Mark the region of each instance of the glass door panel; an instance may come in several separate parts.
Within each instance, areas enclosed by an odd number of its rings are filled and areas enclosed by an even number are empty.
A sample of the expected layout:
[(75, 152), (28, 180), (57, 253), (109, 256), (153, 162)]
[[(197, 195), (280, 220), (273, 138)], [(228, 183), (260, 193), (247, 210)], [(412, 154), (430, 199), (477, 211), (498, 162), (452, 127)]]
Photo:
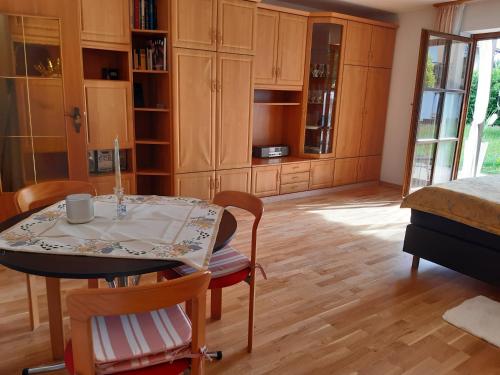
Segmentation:
[(435, 151), (436, 146), (435, 143), (424, 143), (416, 145), (413, 160), (414, 160), (412, 170), (412, 179), (411, 181), (412, 187), (416, 188), (426, 186), (431, 183), (432, 173), (432, 167), (434, 163), (434, 159)]
[(310, 60), (308, 95), (305, 136), (304, 153), (323, 154), (332, 153), (333, 149), (333, 134), (336, 105), (337, 100), (336, 96), (340, 57), (343, 26), (341, 25), (324, 23), (314, 23), (312, 29), (311, 62)]
[(68, 179), (68, 156), (65, 119), (64, 100), (60, 43), (60, 25), (58, 19), (35, 17), (0, 15), (0, 42), (2, 46), (0, 60), (0, 162), (1, 192), (15, 191), (26, 185), (49, 179)]
[(455, 153), (457, 142), (439, 142), (437, 148), (436, 159), (433, 173), (432, 182), (433, 184), (450, 181), (452, 178), (453, 165)]
[(419, 121), (417, 131), (417, 140), (431, 139), (435, 139), (437, 134), (438, 125), (438, 114), (441, 107), (442, 97), (442, 93), (433, 91), (427, 91), (423, 93), (422, 98)]
[(466, 38), (424, 30), (422, 36), (422, 49), (420, 55), (420, 66), (414, 102), (415, 108), (411, 131), (414, 136), (409, 139), (409, 152), (411, 156), (408, 160), (407, 171), (404, 190), (404, 194), (429, 184), (449, 181), (453, 178), (456, 167), (456, 155), (462, 115), (464, 108), (464, 100), (472, 40)]
[(445, 98), (441, 121), (439, 139), (448, 138), (457, 138), (459, 128), (461, 112), (463, 101), (464, 94), (458, 93), (446, 93)]

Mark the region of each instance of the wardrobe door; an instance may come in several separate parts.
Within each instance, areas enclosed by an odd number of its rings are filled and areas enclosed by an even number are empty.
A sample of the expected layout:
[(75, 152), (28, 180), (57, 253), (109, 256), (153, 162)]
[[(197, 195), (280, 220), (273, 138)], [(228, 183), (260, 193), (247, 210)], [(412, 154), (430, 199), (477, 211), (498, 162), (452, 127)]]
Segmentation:
[(387, 68), (391, 68), (393, 59), (396, 31), (395, 29), (377, 26), (373, 26), (372, 29), (370, 55), (370, 60), (369, 65), (373, 67)]
[(307, 35), (307, 18), (302, 16), (280, 13), (278, 51), (277, 78), (277, 84), (281, 86), (303, 86), (305, 56), (305, 51)]
[(255, 2), (240, 0), (218, 0), (218, 19), (217, 50), (222, 52), (255, 55), (256, 43), (257, 15), (257, 6)]
[(362, 156), (382, 154), (389, 92), (391, 73), (391, 69), (377, 68), (369, 68), (368, 73), (365, 104), (365, 116), (363, 122), (360, 149), (360, 155)]
[(357, 183), (358, 174), (358, 166), (359, 158), (347, 158), (343, 159), (335, 159), (334, 175), (333, 186), (338, 186)]
[(340, 110), (336, 148), (336, 158), (342, 158), (359, 156), (359, 152), (365, 107), (365, 97), (368, 68), (359, 66), (344, 65), (344, 73), (342, 81), (342, 93), (340, 99)]
[(172, 0), (172, 17), (171, 21), (172, 43), (173, 47), (180, 47), (207, 50), (212, 51), (216, 51), (217, 27), (217, 0)]
[(174, 155), (174, 163), (175, 173), (188, 172), (209, 171), (215, 169), (216, 95), (217, 91), (216, 74), (216, 52), (181, 49), (174, 48), (173, 53), (173, 73), (172, 77), (173, 89)]
[(81, 38), (84, 42), (91, 42), (99, 44), (117, 43), (122, 44), (126, 44), (130, 43), (130, 27), (129, 4), (128, 0), (81, 0)]
[(255, 66), (255, 84), (274, 84), (276, 77), (277, 52), (278, 44), (279, 12), (262, 9), (258, 9), (257, 14), (257, 30), (256, 43)]
[(216, 169), (226, 169), (250, 167), (252, 158), (252, 116), (253, 104), (253, 57), (241, 55), (217, 53), (217, 87), (218, 91), (217, 102), (217, 146)]
[(227, 191), (238, 191), (250, 193), (251, 191), (251, 168), (244, 168), (242, 169), (235, 169), (216, 171), (216, 192)]
[(200, 172), (196, 173), (176, 174), (174, 180), (174, 190), (176, 196), (191, 197), (206, 200), (212, 200), (215, 192), (215, 172)]
[(345, 50), (345, 64), (368, 66), (370, 56), (371, 40), (372, 26), (368, 24), (352, 21), (348, 21)]
[(375, 156), (371, 156), (361, 157), (359, 159), (357, 175), (357, 182), (363, 182), (376, 181), (380, 179), (381, 161), (382, 157), (379, 155)]
[(252, 194), (258, 197), (270, 196), (279, 194), (280, 186), (280, 165), (276, 166), (270, 166), (258, 167), (252, 168)]

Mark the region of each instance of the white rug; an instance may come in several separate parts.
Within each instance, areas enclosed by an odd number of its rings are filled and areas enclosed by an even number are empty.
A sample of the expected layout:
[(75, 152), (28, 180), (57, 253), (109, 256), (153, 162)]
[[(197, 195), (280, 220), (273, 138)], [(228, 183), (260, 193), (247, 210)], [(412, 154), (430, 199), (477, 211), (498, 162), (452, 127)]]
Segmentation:
[(446, 321), (459, 328), (463, 329), (473, 335), (483, 339), (500, 348), (500, 303), (483, 296), (478, 296), (467, 300), (461, 304), (445, 312), (443, 317)]

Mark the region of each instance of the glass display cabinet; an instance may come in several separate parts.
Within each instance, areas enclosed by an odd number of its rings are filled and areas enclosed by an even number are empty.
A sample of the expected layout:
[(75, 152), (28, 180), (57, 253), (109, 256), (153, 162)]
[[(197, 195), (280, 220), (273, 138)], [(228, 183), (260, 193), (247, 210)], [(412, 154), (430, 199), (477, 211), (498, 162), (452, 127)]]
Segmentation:
[(308, 80), (308, 87), (304, 133), (304, 154), (332, 154), (333, 146), (335, 122), (335, 116), (337, 104), (337, 94), (343, 29), (343, 25), (325, 22), (313, 22), (310, 27), (310, 58)]

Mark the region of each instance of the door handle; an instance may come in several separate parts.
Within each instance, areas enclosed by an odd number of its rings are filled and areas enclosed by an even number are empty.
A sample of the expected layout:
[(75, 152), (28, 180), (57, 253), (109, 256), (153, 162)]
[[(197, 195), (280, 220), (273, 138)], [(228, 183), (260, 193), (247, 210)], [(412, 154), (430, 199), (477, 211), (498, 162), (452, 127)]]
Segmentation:
[(81, 115), (80, 108), (78, 107), (73, 107), (72, 111), (68, 114), (65, 115), (73, 119), (73, 126), (76, 132), (76, 133), (80, 133), (81, 125)]

